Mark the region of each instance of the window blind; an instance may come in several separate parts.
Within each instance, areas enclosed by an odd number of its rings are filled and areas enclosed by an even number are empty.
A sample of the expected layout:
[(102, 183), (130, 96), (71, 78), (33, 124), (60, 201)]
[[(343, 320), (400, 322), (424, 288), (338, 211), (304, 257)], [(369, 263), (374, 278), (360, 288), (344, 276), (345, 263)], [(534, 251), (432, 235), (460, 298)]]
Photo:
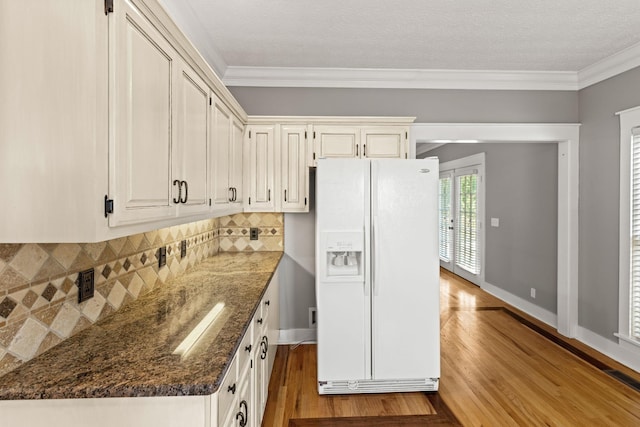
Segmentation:
[(456, 264), (460, 267), (474, 274), (479, 274), (478, 243), (478, 202), (477, 198), (478, 182), (478, 177), (477, 170), (470, 174), (462, 175), (456, 177), (457, 192), (456, 223), (457, 228), (455, 242), (456, 260)]
[(630, 305), (630, 336), (635, 339), (640, 341), (640, 128), (635, 128), (633, 133), (632, 150), (631, 213), (631, 264)]
[(451, 194), (452, 190), (450, 177), (445, 177), (439, 179), (439, 255), (441, 260), (445, 262), (450, 262), (451, 258), (451, 249), (450, 232), (449, 227), (451, 223)]

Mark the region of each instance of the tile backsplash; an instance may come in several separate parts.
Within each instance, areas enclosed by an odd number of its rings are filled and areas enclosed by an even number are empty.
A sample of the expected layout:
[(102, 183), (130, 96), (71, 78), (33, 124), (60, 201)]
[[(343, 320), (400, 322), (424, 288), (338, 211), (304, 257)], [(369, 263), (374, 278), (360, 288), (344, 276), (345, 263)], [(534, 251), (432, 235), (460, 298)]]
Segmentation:
[[(0, 244), (0, 375), (8, 372), (78, 332), (121, 308), (129, 302), (176, 277), (203, 260), (222, 251), (282, 251), (284, 244), (284, 215), (272, 213), (246, 213), (195, 222), (97, 243), (83, 244)], [(94, 267), (95, 295), (89, 300), (78, 304), (76, 280), (79, 272)], [(158, 247), (167, 246), (167, 266), (158, 268)], [(180, 243), (183, 239), (187, 241), (187, 257), (180, 258)], [(259, 240), (249, 240), (250, 227), (259, 228)]]

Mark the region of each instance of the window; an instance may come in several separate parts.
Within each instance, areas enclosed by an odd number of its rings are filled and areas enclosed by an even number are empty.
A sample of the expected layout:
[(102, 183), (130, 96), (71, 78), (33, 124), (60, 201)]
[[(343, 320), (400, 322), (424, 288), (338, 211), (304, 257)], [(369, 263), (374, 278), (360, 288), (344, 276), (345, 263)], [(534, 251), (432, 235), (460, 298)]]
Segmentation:
[(620, 112), (620, 168), (620, 265), (619, 300), (619, 326), (617, 335), (623, 345), (630, 343), (640, 346), (640, 107)]
[(478, 174), (476, 170), (470, 171), (472, 172), (456, 176), (456, 208), (457, 206), (456, 219), (457, 231), (455, 234), (455, 242), (456, 264), (473, 274), (479, 274), (478, 245), (478, 230), (477, 215), (478, 211), (477, 190), (478, 189), (477, 182)]
[(439, 192), (439, 258), (445, 262), (450, 262), (451, 258), (451, 247), (450, 230), (452, 226), (451, 221), (451, 176), (440, 177), (439, 184), (440, 185)]

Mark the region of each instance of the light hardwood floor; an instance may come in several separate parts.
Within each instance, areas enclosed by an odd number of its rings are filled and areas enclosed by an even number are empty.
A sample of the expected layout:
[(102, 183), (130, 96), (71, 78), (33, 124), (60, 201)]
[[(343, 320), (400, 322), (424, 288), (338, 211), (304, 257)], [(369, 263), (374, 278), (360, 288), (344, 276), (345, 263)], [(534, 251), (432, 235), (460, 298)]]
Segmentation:
[[(441, 274), (441, 380), (439, 393), (406, 393), (371, 395), (319, 396), (316, 390), (316, 370), (315, 346), (280, 347), (272, 377), (263, 426), (412, 425), (442, 425), (489, 426), (640, 426), (640, 392), (606, 374), (605, 368), (617, 370), (640, 382), (640, 375), (578, 342), (561, 337), (553, 329), (517, 310), (458, 277), (443, 270)], [(408, 414), (414, 417), (397, 417)]]

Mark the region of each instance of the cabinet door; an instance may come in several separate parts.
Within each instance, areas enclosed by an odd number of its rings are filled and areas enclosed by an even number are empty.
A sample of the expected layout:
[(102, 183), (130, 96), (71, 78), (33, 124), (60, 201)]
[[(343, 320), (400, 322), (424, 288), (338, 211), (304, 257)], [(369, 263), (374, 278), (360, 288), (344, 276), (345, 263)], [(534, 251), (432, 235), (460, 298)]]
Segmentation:
[(367, 127), (363, 129), (362, 144), (362, 151), (363, 157), (370, 158), (406, 158), (406, 145), (408, 137), (408, 129), (400, 126), (389, 126), (385, 127)]
[(245, 206), (245, 211), (256, 212), (271, 212), (275, 211), (274, 177), (275, 177), (275, 146), (274, 141), (275, 129), (275, 125), (262, 125), (260, 126), (250, 126), (247, 130), (246, 146), (247, 160), (245, 163), (247, 181), (245, 185), (246, 189), (247, 204)]
[(211, 164), (214, 165), (212, 188), (212, 205), (214, 210), (228, 209), (232, 196), (232, 192), (230, 189), (229, 177), (230, 167), (229, 162), (230, 154), (231, 128), (232, 116), (229, 110), (218, 100), (215, 97), (212, 108), (212, 130), (211, 153), (212, 153)]
[(355, 126), (314, 126), (314, 137), (316, 158), (361, 158), (360, 141), (361, 133), (359, 127)]
[(177, 54), (151, 23), (127, 2), (120, 2), (114, 13), (112, 23), (115, 27), (112, 36), (111, 65), (114, 69), (112, 91), (110, 95), (110, 183), (110, 194), (114, 201), (114, 213), (109, 218), (110, 226), (175, 217), (177, 210), (172, 201), (172, 186), (171, 149), (175, 139), (176, 129), (172, 123), (177, 110), (172, 95), (172, 87), (176, 85)]
[(280, 207), (279, 211), (286, 212), (308, 212), (308, 191), (309, 187), (308, 180), (309, 170), (307, 166), (307, 126), (282, 125), (280, 133), (280, 179), (281, 185), (279, 198), (280, 202)]
[(209, 88), (188, 65), (184, 64), (179, 73), (177, 90), (178, 106), (178, 138), (174, 155), (174, 171), (172, 184), (174, 200), (180, 200), (179, 211), (180, 215), (205, 212), (209, 209), (207, 192), (209, 167), (208, 160), (209, 129), (208, 125), (209, 109)]
[(279, 310), (279, 289), (280, 285), (279, 281), (280, 271), (279, 267), (274, 273), (264, 298), (263, 307), (263, 313), (266, 306), (267, 310), (267, 336), (268, 340), (267, 371), (266, 377), (267, 387), (270, 379), (275, 359), (279, 338), (280, 321)]
[(243, 152), (244, 146), (243, 142), (244, 134), (244, 126), (233, 116), (231, 124), (230, 157), (230, 186), (232, 189), (232, 202), (238, 205), (241, 212), (244, 200), (243, 177)]

